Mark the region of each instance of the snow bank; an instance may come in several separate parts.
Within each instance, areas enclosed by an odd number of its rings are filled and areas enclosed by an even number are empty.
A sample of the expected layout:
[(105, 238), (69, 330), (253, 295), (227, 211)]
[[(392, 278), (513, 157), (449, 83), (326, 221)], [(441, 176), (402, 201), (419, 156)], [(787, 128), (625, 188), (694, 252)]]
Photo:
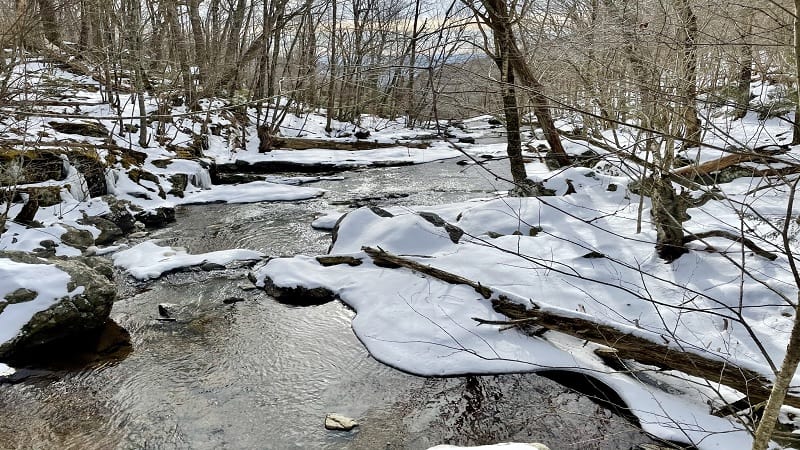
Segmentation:
[(183, 199), (175, 199), (176, 204), (195, 204), (221, 202), (228, 203), (249, 203), (265, 201), (292, 201), (308, 199), (323, 195), (324, 190), (312, 188), (287, 185), (262, 181), (258, 181), (236, 185), (226, 185), (216, 186), (210, 189), (186, 193)]
[(134, 277), (140, 280), (156, 279), (166, 272), (182, 268), (202, 265), (206, 263), (225, 265), (235, 261), (249, 261), (258, 260), (265, 256), (261, 253), (251, 250), (237, 249), (218, 251), (194, 255), (190, 255), (186, 250), (181, 248), (160, 246), (152, 241), (145, 241), (129, 249), (115, 253), (112, 257), (115, 266), (125, 269)]
[[(365, 261), (361, 266), (321, 266), (314, 258), (302, 256), (273, 260), (253, 272), (259, 281), (268, 277), (278, 286), (326, 287), (357, 311), (352, 328), (375, 359), (405, 371), (427, 376), (535, 371), (550, 368), (575, 371), (594, 377), (615, 390), (638, 417), (644, 430), (662, 438), (693, 443), (703, 449), (749, 447), (750, 437), (738, 422), (711, 416), (709, 402), (716, 405), (738, 398), (733, 390), (668, 373), (649, 372), (636, 376), (624, 375), (606, 366), (592, 351), (600, 346), (552, 332), (537, 340), (515, 330), (498, 331), (497, 327), (478, 326), (473, 318), (504, 320), (489, 303), (468, 286), (447, 284), (404, 269), (388, 269), (375, 266), (361, 248), (367, 244), (472, 279), (526, 305), (534, 304), (562, 315), (581, 317), (660, 342), (664, 335), (675, 348), (729, 361), (764, 374), (770, 373), (766, 357), (780, 362), (793, 318), (763, 311), (783, 301), (757, 278), (739, 278), (725, 254), (692, 251), (670, 265), (657, 258), (654, 248), (655, 232), (649, 227), (649, 201), (644, 200), (644, 232), (635, 234), (639, 198), (626, 191), (626, 180), (577, 168), (548, 176), (548, 185), (562, 190), (568, 177), (578, 191), (568, 196), (533, 198), (505, 198), (427, 208), (466, 232), (455, 244), (446, 229), (438, 227), (408, 209), (390, 208), (395, 217), (382, 217), (365, 207), (343, 217), (331, 253), (358, 257)], [(786, 258), (771, 261), (743, 252), (750, 272), (768, 277), (775, 286), (792, 286), (791, 275), (785, 270)], [(731, 319), (741, 303), (743, 316), (768, 353), (763, 355), (745, 328)], [(702, 211), (724, 218), (726, 203), (710, 201)], [(771, 209), (772, 196), (761, 190), (762, 204), (749, 203), (756, 209)], [(742, 257), (740, 245), (730, 242), (728, 250)], [(606, 190), (613, 183), (621, 187), (615, 191)], [(690, 210), (692, 217), (703, 215)]]

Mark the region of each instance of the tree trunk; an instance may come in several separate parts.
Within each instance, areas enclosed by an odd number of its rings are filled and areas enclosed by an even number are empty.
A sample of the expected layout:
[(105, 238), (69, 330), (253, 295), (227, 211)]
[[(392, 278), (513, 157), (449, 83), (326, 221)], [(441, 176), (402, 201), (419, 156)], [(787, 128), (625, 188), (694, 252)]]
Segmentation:
[(679, 34), (683, 43), (683, 68), (682, 91), (683, 101), (682, 111), (684, 130), (684, 136), (683, 149), (700, 146), (701, 134), (701, 124), (698, 116), (696, 103), (697, 91), (697, 53), (696, 42), (698, 34), (697, 18), (694, 13), (688, 0), (679, 0), (677, 7), (682, 23)]
[(207, 75), (208, 66), (205, 40), (200, 17), (199, 5), (201, 0), (188, 0), (187, 3), (189, 15), (189, 19), (194, 42), (194, 51), (195, 59), (194, 63), (199, 69), (199, 78), (202, 85)]
[(751, 39), (752, 29), (752, 16), (747, 14), (747, 23), (745, 31), (742, 34), (743, 43), (739, 48), (740, 55), (738, 63), (739, 69), (737, 84), (737, 107), (733, 117), (736, 119), (743, 119), (747, 113), (751, 94), (750, 86), (752, 77), (753, 53), (752, 46), (748, 40)]
[(331, 3), (332, 7), (331, 30), (329, 49), (330, 54), (328, 62), (329, 72), (329, 80), (327, 92), (326, 124), (325, 129), (328, 133), (332, 132), (332, 120), (334, 116), (335, 100), (334, 96), (335, 92), (336, 70), (335, 72), (336, 62), (336, 35), (337, 9), (336, 7), (337, 1), (333, 0)]
[(61, 39), (60, 29), (56, 13), (55, 7), (52, 0), (37, 0), (41, 24), (43, 28), (44, 35), (48, 42), (56, 47), (60, 47), (62, 42)]
[(690, 218), (686, 212), (690, 204), (688, 193), (678, 194), (673, 187), (671, 181), (666, 177), (655, 176), (652, 180), (646, 180), (645, 183), (652, 182), (651, 198), (652, 202), (651, 214), (657, 233), (656, 249), (659, 257), (668, 262), (672, 262), (688, 251), (685, 246), (684, 239), (684, 231), (681, 224)]
[[(800, 0), (795, 0), (795, 11), (793, 24), (795, 67), (795, 82), (798, 98), (800, 98), (800, 15)], [(800, 101), (797, 101), (795, 109), (795, 113), (793, 125), (793, 130), (792, 145), (796, 145), (800, 144)]]
[(521, 81), (529, 90), (535, 115), (550, 147), (550, 151), (561, 166), (571, 165), (571, 159), (564, 149), (550, 111), (549, 101), (545, 95), (543, 86), (534, 75), (526, 61), (526, 57), (518, 47), (512, 28), (508, 6), (505, 0), (481, 0), (487, 12), (488, 25), (494, 34), (507, 37), (508, 60), (511, 68)]

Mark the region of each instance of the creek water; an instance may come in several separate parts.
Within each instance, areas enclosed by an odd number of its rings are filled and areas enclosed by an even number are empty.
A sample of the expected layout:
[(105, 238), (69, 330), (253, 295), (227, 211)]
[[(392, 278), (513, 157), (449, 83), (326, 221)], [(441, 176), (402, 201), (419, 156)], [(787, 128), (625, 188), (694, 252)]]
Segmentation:
[[(119, 273), (121, 295), (112, 312), (112, 319), (129, 333), (133, 350), (125, 355), (76, 367), (39, 370), (18, 383), (0, 385), (0, 448), (152, 448), (179, 449), (244, 448), (277, 449), (338, 449), (423, 448), (442, 443), (469, 445), (507, 441), (542, 442), (554, 449), (628, 449), (651, 441), (642, 431), (601, 405), (547, 378), (532, 374), (423, 379), (380, 364), (368, 354), (349, 328), (354, 313), (337, 301), (314, 307), (295, 307), (279, 304), (249, 283), (246, 268), (221, 271), (174, 273), (150, 283), (137, 283)], [(488, 196), (508, 186), (476, 166), (461, 167), (452, 160), (415, 166), (344, 172), (341, 180), (321, 181), (315, 185), (329, 190), (324, 197), (303, 202), (189, 206), (178, 210), (176, 223), (149, 236), (196, 253), (231, 248), (251, 248), (272, 255), (324, 254), (330, 242), (330, 234), (312, 229), (309, 224), (321, 212), (336, 208), (345, 211), (355, 205), (426, 205)], [(324, 430), (325, 414), (333, 411), (357, 419), (361, 425), (350, 433)], [(175, 322), (158, 321), (157, 304), (170, 303)], [(495, 172), (506, 175), (505, 162), (497, 161), (486, 164)]]

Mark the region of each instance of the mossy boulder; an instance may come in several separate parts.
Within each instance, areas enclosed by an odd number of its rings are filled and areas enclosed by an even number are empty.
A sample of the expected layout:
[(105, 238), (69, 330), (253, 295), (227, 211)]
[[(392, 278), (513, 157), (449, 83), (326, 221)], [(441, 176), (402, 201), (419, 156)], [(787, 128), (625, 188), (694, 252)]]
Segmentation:
[[(67, 291), (72, 292), (81, 286), (80, 292), (73, 296), (68, 295), (56, 300), (50, 307), (34, 314), (16, 336), (0, 345), (0, 359), (12, 361), (19, 355), (23, 355), (27, 358), (30, 354), (53, 344), (69, 342), (72, 338), (102, 329), (108, 318), (113, 304), (117, 297), (116, 285), (113, 280), (113, 271), (110, 262), (102, 258), (79, 257), (71, 258), (42, 258), (21, 252), (0, 251), (0, 258), (6, 258), (20, 264), (39, 265), (45, 264), (54, 266), (68, 275), (70, 279), (66, 287)], [(12, 303), (22, 303), (31, 301), (39, 294), (30, 286), (24, 289), (19, 289), (5, 296), (0, 302), (6, 308)], [(43, 285), (49, 280), (42, 280)]]

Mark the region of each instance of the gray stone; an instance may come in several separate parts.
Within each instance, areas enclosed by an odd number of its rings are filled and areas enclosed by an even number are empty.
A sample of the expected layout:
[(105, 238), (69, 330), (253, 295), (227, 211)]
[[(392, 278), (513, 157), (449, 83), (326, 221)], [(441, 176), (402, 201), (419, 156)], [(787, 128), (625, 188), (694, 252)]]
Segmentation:
[(91, 225), (95, 227), (100, 231), (100, 235), (95, 240), (95, 245), (107, 245), (112, 243), (123, 235), (122, 229), (110, 220), (102, 217), (85, 216), (77, 222), (81, 224), (86, 225)]
[(324, 287), (308, 288), (300, 286), (294, 287), (286, 287), (277, 285), (268, 276), (264, 281), (264, 291), (279, 302), (296, 306), (309, 306), (325, 304), (337, 298), (336, 294)]
[(61, 239), (62, 243), (83, 250), (95, 244), (94, 237), (90, 231), (78, 229), (67, 225), (62, 225), (67, 229), (66, 233), (62, 234)]
[(444, 228), (453, 243), (458, 243), (460, 239), (464, 234), (464, 231), (460, 228), (447, 222), (435, 213), (429, 212), (419, 212), (418, 215), (435, 226)]
[(24, 288), (20, 288), (8, 294), (4, 297), (6, 301), (10, 304), (20, 303), (30, 301), (34, 299), (38, 296), (38, 292), (28, 289)]
[(325, 422), (325, 428), (329, 430), (334, 430), (349, 431), (358, 426), (358, 422), (353, 419), (347, 417), (339, 414), (334, 413), (330, 413), (326, 415)]
[(71, 337), (100, 329), (105, 324), (117, 295), (116, 285), (113, 281), (113, 269), (110, 262), (103, 258), (80, 257), (68, 258), (41, 258), (22, 252), (0, 251), (0, 257), (10, 259), (18, 263), (35, 265), (40, 264), (51, 264), (71, 276), (66, 288), (71, 292), (79, 286), (84, 287), (83, 292), (72, 297), (66, 296), (47, 309), (34, 314), (17, 336), (0, 345), (0, 358), (13, 359), (14, 355), (27, 354), (42, 346), (59, 342), (68, 342)]
[(101, 198), (108, 204), (111, 211), (101, 217), (110, 221), (116, 225), (123, 233), (129, 233), (135, 229), (135, 220), (131, 212), (134, 207), (127, 201), (118, 199), (111, 195), (106, 195)]
[(210, 271), (225, 270), (226, 268), (224, 265), (216, 263), (210, 262), (206, 262), (202, 264), (201, 263), (200, 268), (201, 270), (209, 272)]

